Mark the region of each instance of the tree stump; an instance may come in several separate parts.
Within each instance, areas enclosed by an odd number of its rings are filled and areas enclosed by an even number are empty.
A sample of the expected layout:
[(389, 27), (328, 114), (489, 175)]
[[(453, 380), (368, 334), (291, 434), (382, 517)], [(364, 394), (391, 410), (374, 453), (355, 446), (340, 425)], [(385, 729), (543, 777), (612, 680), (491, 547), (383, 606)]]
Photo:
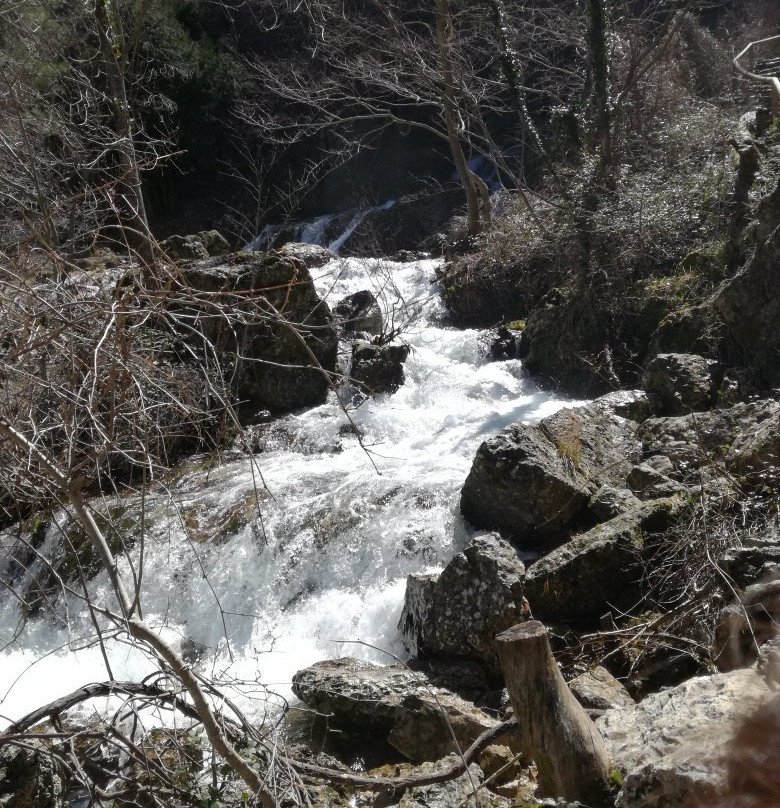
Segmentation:
[(497, 635), (498, 651), (502, 669), (518, 725), (523, 752), (535, 761), (538, 769), (539, 790), (542, 795), (581, 801), (589, 805), (605, 805), (610, 802), (608, 781), (609, 759), (596, 727), (568, 689), (553, 657), (545, 626), (537, 621), (529, 621), (515, 626)]

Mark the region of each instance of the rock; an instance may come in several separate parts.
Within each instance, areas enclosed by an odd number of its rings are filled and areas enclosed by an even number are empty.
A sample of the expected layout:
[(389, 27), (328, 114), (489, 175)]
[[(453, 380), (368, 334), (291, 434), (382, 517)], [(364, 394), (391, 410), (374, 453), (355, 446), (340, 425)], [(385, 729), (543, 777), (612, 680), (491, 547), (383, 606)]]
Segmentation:
[[(451, 753), (466, 749), (484, 732), (498, 725), (498, 720), (453, 694), (419, 692), (405, 697), (396, 713), (395, 721), (387, 739), (389, 744), (410, 760), (417, 762), (438, 760)], [(454, 733), (458, 746), (452, 741)]]
[(632, 492), (641, 500), (672, 496), (685, 491), (685, 486), (674, 480), (668, 475), (674, 471), (673, 465), (669, 459), (663, 455), (655, 455), (644, 462), (634, 466), (628, 476), (627, 483)]
[(624, 775), (623, 786), (616, 803), (621, 808), (675, 808), (693, 799), (702, 804), (714, 796), (723, 779), (722, 757), (731, 734), (738, 721), (768, 700), (771, 692), (758, 674), (751, 670), (740, 670), (732, 673), (693, 678), (680, 685), (649, 696), (636, 706), (611, 709), (596, 722), (615, 765)]
[(350, 380), (363, 392), (368, 395), (396, 392), (404, 381), (403, 364), (409, 355), (409, 347), (402, 344), (379, 345), (361, 341), (353, 344)]
[[(177, 304), (176, 311), (196, 322), (204, 337), (214, 346), (227, 371), (232, 372), (231, 363), (239, 349), (241, 354), (234, 378), (238, 398), (258, 409), (267, 409), (276, 413), (322, 403), (330, 388), (327, 373), (334, 370), (336, 364), (337, 336), (328, 306), (317, 296), (309, 271), (299, 261), (272, 251), (268, 253), (237, 253), (226, 258), (195, 262), (182, 268), (182, 280), (196, 292), (208, 293), (211, 302), (228, 306), (233, 314), (243, 315), (243, 321), (228, 329), (210, 304), (201, 306), (197, 302)], [(184, 335), (195, 351), (202, 350), (202, 339)], [(279, 312), (280, 316), (269, 315), (269, 310)]]
[(726, 607), (720, 615), (713, 652), (713, 657), (719, 670), (728, 671), (747, 666), (755, 661), (760, 647), (775, 637), (780, 623), (780, 573), (774, 579), (754, 584), (745, 590), (738, 603)]
[(484, 774), (491, 779), (490, 787), (493, 788), (519, 779), (522, 775), (522, 767), (515, 754), (509, 746), (498, 744), (494, 744), (485, 748), (479, 756), (479, 765)]
[(646, 456), (663, 455), (671, 460), (675, 475), (681, 475), (710, 463), (712, 459), (723, 459), (727, 468), (741, 474), (756, 474), (771, 470), (778, 465), (780, 453), (780, 402), (770, 399), (737, 404), (729, 408), (674, 417), (647, 419), (638, 430)]
[(497, 329), (496, 335), (490, 347), (490, 354), (493, 360), (498, 361), (517, 358), (520, 333), (521, 331), (502, 326)]
[(617, 489), (607, 485), (602, 485), (591, 497), (588, 504), (589, 509), (599, 521), (607, 521), (638, 506), (641, 502), (629, 489)]
[(525, 569), (512, 546), (494, 534), (475, 538), (463, 553), (457, 554), (439, 576), (408, 576), (405, 604), (399, 624), (405, 644), (413, 655), (429, 655), (478, 660), (486, 664), (489, 670), (497, 675), (500, 671), (494, 635), (523, 619), (523, 585)]
[(758, 242), (754, 255), (716, 294), (712, 305), (725, 322), (727, 334), (726, 346), (736, 364), (747, 364), (755, 368), (766, 385), (777, 386), (780, 381), (780, 364), (776, 361), (780, 347), (780, 274), (776, 271), (780, 260), (780, 229), (778, 225), (778, 208), (780, 204), (780, 181), (775, 190), (759, 207), (755, 236)]
[(589, 406), (563, 409), (534, 426), (520, 423), (511, 425), (497, 436), (484, 442), (479, 448), (461, 493), (461, 512), (475, 527), (500, 530), (530, 549), (545, 549), (560, 544), (566, 537), (562, 532), (595, 517), (586, 510), (592, 495), (604, 484), (624, 489), (626, 477), (632, 465), (640, 459), (636, 423), (614, 414), (607, 404), (595, 402)]
[(635, 703), (626, 689), (607, 669), (602, 666), (598, 666), (584, 673), (569, 682), (569, 688), (582, 706), (589, 710), (596, 711), (602, 711), (613, 708), (630, 707)]
[(535, 617), (546, 622), (563, 622), (579, 624), (592, 624), (609, 609), (631, 607), (640, 597), (639, 585), (643, 570), (642, 555), (645, 531), (655, 532), (669, 525), (683, 506), (681, 499), (671, 498), (644, 503), (572, 539), (532, 564), (526, 574), (525, 593)]
[(469, 767), (468, 772), (457, 778), (446, 782), (427, 786), (419, 786), (407, 790), (401, 798), (398, 808), (454, 808), (461, 805), (466, 805), (470, 802), (469, 797), (481, 783), (484, 778), (483, 773), (476, 764), (472, 763)]
[(319, 268), (337, 257), (332, 251), (319, 245), (293, 242), (288, 242), (281, 247), (273, 251), (277, 257), (285, 261), (292, 261), (308, 270)]
[(207, 252), (209, 257), (220, 257), (229, 254), (231, 251), (229, 242), (215, 229), (197, 232), (196, 237), (203, 245)]
[(598, 407), (611, 411), (624, 418), (640, 423), (652, 415), (650, 403), (644, 390), (637, 389), (635, 390), (616, 390), (600, 396), (593, 402)]
[(746, 588), (762, 579), (767, 580), (776, 576), (780, 571), (780, 528), (767, 526), (764, 533), (742, 537), (739, 545), (728, 549), (719, 560), (719, 564), (738, 588)]
[(656, 415), (680, 415), (708, 409), (714, 401), (715, 395), (723, 376), (723, 368), (718, 362), (693, 354), (666, 353), (658, 355), (648, 363), (643, 374), (642, 382), (652, 409)]
[(437, 760), (460, 748), (465, 749), (486, 730), (496, 727), (499, 721), (457, 695), (442, 688), (435, 687), (426, 676), (398, 664), (385, 667), (349, 658), (319, 662), (296, 673), (293, 679), (293, 693), (311, 708), (330, 717), (328, 723), (358, 738), (370, 736), (384, 740), (413, 761)]
[(0, 746), (0, 804), (5, 808), (60, 808), (64, 801), (65, 791), (61, 764), (39, 741), (27, 740), (24, 746), (16, 746), (11, 743)]
[(346, 297), (335, 306), (333, 312), (344, 333), (363, 332), (376, 336), (380, 335), (382, 331), (382, 314), (374, 294), (368, 290), (362, 290)]
[(168, 258), (173, 261), (192, 261), (200, 259), (207, 259), (210, 255), (198, 236), (192, 235), (183, 236), (179, 235), (173, 235), (160, 242), (160, 247)]

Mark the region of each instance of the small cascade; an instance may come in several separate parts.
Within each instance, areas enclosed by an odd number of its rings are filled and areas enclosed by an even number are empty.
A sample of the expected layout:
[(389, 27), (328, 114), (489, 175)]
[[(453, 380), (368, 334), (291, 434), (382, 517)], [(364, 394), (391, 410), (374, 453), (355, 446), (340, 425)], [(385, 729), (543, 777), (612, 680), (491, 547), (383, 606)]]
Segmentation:
[[(348, 654), (387, 662), (378, 648), (403, 655), (397, 627), (408, 573), (440, 568), (467, 542), (472, 532), (459, 513), (459, 494), (479, 443), (515, 420), (537, 421), (566, 403), (534, 386), (517, 360), (489, 362), (487, 333), (449, 328), (436, 277), (437, 260), (397, 263), (384, 260), (336, 259), (314, 272), (317, 290), (332, 305), (356, 291), (371, 290), (381, 306), (386, 330), (397, 329), (411, 350), (405, 365), (406, 383), (393, 395), (367, 400), (346, 415), (334, 392), (326, 404), (249, 427), (250, 454), (239, 445), (216, 464), (209, 458), (191, 458), (172, 471), (165, 483), (148, 490), (143, 503), (144, 541), (140, 542), (141, 506), (138, 495), (118, 497), (98, 506), (112, 515), (114, 528), (131, 532), (136, 540), (121, 563), (130, 580), (143, 556), (142, 599), (145, 619), (182, 650), (206, 675), (244, 684), (237, 697), (250, 713), (263, 714), (269, 689), (287, 697), (293, 672), (320, 659)], [(60, 598), (54, 616), (26, 617), (8, 593), (0, 593), (0, 724), (86, 683), (109, 676), (90, 615), (77, 595)], [(138, 680), (153, 670), (155, 665), (136, 647), (105, 637), (104, 650), (113, 678)], [(94, 602), (111, 604), (108, 581), (101, 572), (89, 584)], [(56, 542), (63, 514), (53, 517), (45, 542)]]

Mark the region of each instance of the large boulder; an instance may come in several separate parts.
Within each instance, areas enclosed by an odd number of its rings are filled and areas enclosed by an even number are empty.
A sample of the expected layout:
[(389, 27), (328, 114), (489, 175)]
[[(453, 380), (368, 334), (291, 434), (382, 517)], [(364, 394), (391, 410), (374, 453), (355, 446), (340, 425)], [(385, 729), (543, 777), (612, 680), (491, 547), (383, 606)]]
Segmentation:
[(731, 736), (739, 720), (769, 700), (771, 693), (765, 682), (752, 669), (691, 679), (678, 686), (649, 696), (636, 706), (611, 709), (596, 722), (615, 767), (624, 773), (623, 786), (617, 801), (619, 808), (677, 808), (692, 799), (703, 805), (714, 798), (723, 782), (724, 770), (722, 759)]
[(63, 771), (58, 758), (40, 743), (32, 740), (20, 746), (10, 744), (0, 745), (0, 804), (5, 808), (58, 808), (65, 803), (65, 791)]
[(342, 299), (335, 307), (333, 311), (344, 333), (362, 332), (376, 336), (380, 335), (382, 331), (382, 314), (374, 294), (369, 290), (361, 290)]
[(329, 722), (340, 730), (356, 738), (372, 737), (386, 741), (403, 755), (414, 761), (437, 760), (461, 748), (466, 748), (484, 732), (497, 726), (498, 720), (459, 696), (435, 685), (425, 674), (400, 665), (382, 666), (350, 658), (344, 658), (317, 663), (296, 673), (293, 678), (293, 691), (305, 704), (318, 712), (329, 716)]
[(390, 344), (382, 345), (361, 341), (353, 343), (350, 380), (363, 394), (370, 395), (396, 392), (404, 381), (403, 365), (409, 355), (409, 346), (402, 344)]
[(713, 305), (725, 323), (727, 335), (726, 346), (736, 363), (752, 365), (766, 385), (775, 386), (780, 382), (780, 363), (776, 360), (780, 349), (780, 274), (776, 271), (780, 260), (780, 181), (778, 186), (759, 208), (755, 235), (758, 242), (754, 255), (736, 275), (727, 281), (714, 298)]
[(160, 242), (160, 247), (168, 258), (173, 261), (191, 261), (208, 258), (210, 254), (198, 236), (194, 235), (173, 235)]
[[(224, 258), (195, 262), (182, 268), (182, 280), (195, 294), (189, 303), (183, 295), (174, 309), (186, 322), (196, 324), (201, 336), (196, 337), (183, 329), (181, 338), (192, 344), (194, 350), (202, 350), (202, 338), (213, 345), (224, 369), (232, 374), (238, 398), (256, 408), (279, 412), (322, 403), (330, 387), (329, 374), (336, 368), (337, 335), (328, 306), (316, 294), (308, 268), (299, 260), (281, 253), (266, 253), (240, 253)], [(224, 306), (233, 318), (232, 328), (217, 309)]]
[(494, 534), (475, 538), (463, 552), (456, 555), (439, 575), (409, 576), (405, 603), (399, 626), (408, 649), (415, 655), (480, 660), (496, 675), (500, 671), (494, 635), (523, 619), (523, 585), (525, 568), (512, 546)]
[(597, 520), (588, 507), (589, 500), (604, 484), (623, 489), (631, 466), (640, 460), (640, 444), (636, 437), (637, 424), (616, 414), (610, 405), (597, 402), (584, 407), (566, 408), (534, 425), (519, 423), (511, 425), (497, 436), (484, 442), (479, 448), (461, 493), (461, 512), (476, 527), (500, 530), (528, 548), (545, 549), (558, 545), (567, 538), (565, 531)]
[(693, 354), (666, 353), (658, 355), (649, 362), (643, 374), (643, 385), (654, 413), (658, 415), (680, 415), (695, 411), (707, 410), (713, 403), (723, 375), (723, 367), (718, 362)]
[(723, 460), (729, 470), (741, 474), (759, 474), (770, 471), (780, 465), (780, 402), (770, 399), (737, 404), (732, 407), (673, 417), (647, 419), (640, 427), (639, 434), (646, 456), (664, 455), (671, 461), (673, 472), (679, 476), (708, 464), (714, 459)]
[(529, 566), (525, 582), (525, 593), (535, 617), (546, 622), (563, 622), (575, 624), (592, 624), (608, 610), (626, 608), (635, 604), (640, 596), (640, 582), (643, 570), (642, 554), (646, 531), (655, 532), (668, 526), (683, 507), (682, 500), (671, 498), (644, 503), (572, 539)]

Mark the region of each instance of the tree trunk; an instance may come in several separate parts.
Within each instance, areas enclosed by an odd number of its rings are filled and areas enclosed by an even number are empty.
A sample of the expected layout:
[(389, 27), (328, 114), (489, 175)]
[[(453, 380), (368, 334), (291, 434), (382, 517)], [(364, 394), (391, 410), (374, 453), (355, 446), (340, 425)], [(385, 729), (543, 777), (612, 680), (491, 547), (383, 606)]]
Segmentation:
[(120, 199), (119, 206), (120, 225), (129, 248), (136, 253), (144, 265), (152, 265), (154, 258), (154, 246), (148, 223), (143, 196), (138, 162), (135, 148), (131, 113), (126, 91), (124, 71), (124, 44), (115, 32), (116, 20), (111, 20), (117, 9), (107, 7), (107, 0), (95, 0), (94, 12), (102, 57), (112, 98), (112, 110), (117, 141), (116, 148), (120, 171), (118, 186)]
[(467, 227), (469, 235), (478, 235), (482, 229), (482, 218), (480, 214), (480, 198), (460, 142), (460, 131), (455, 92), (456, 87), (450, 52), (453, 34), (449, 0), (435, 0), (437, 45), (443, 86), (441, 97), (441, 101), (448, 140), (455, 166), (466, 197), (467, 207)]
[(608, 58), (606, 35), (606, 0), (587, 0), (589, 23), (588, 39), (590, 55), (591, 87), (591, 111), (593, 122), (593, 138), (601, 157), (602, 165), (607, 166), (612, 165), (613, 155), (609, 93)]
[(602, 740), (593, 723), (568, 689), (551, 652), (546, 628), (539, 621), (530, 621), (513, 627), (497, 635), (499, 658), (519, 729), (523, 751), (537, 763), (540, 791), (542, 795), (581, 801), (591, 806), (608, 804), (609, 800), (608, 778), (609, 762)]

